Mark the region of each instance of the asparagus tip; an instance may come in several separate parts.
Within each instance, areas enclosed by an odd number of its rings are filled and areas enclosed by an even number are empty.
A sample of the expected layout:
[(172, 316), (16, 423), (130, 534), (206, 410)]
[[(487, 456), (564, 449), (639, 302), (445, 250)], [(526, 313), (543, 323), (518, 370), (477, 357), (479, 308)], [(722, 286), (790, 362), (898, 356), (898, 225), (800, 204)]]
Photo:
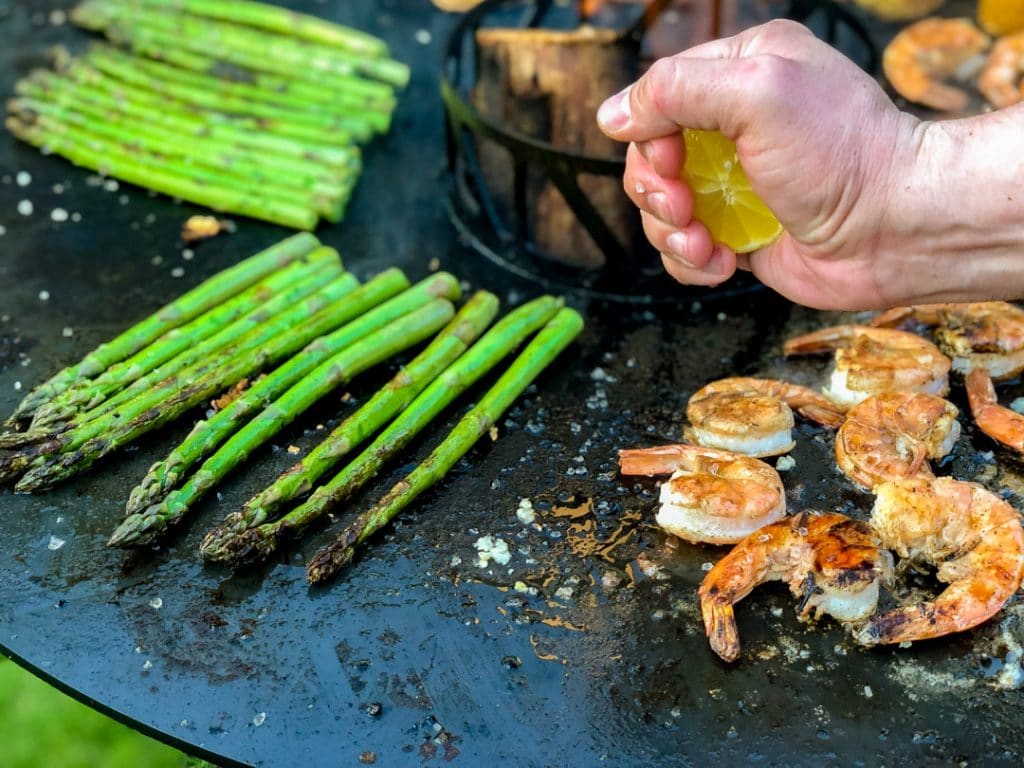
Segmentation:
[(326, 546), (314, 555), (307, 565), (307, 580), (310, 585), (321, 583), (331, 578), (351, 563), (354, 558), (355, 552), (354, 546), (345, 544), (339, 541)]
[(162, 519), (159, 514), (160, 505), (153, 505), (141, 512), (128, 515), (119, 525), (112, 534), (107, 542), (107, 546), (125, 548), (145, 545), (153, 541), (159, 532), (163, 530)]

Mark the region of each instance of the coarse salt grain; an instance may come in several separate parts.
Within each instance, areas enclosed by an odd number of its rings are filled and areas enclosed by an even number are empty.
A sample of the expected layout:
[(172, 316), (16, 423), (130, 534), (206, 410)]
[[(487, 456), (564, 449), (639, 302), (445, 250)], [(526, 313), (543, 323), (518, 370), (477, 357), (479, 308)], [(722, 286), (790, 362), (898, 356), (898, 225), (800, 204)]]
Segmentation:
[(69, 338), (73, 337), (74, 333), (73, 329), (70, 327), (64, 327), (62, 330), (62, 337)]
[(31, 182), (31, 176), (28, 172), (24, 171), (20, 171), (16, 174), (15, 179), (17, 186), (22, 187), (28, 186)]
[(17, 207), (18, 213), (24, 216), (29, 216), (33, 214), (34, 206), (30, 200), (25, 199), (18, 202)]
[(68, 212), (65, 209), (57, 207), (51, 211), (51, 219), (55, 222), (64, 222), (68, 220), (69, 216)]
[(116, 179), (108, 179), (103, 182), (103, 190), (110, 192), (114, 192), (119, 189), (119, 185)]
[(62, 539), (56, 536), (51, 535), (48, 544), (48, 549), (52, 551), (56, 551), (60, 549), (64, 546), (66, 542)]
[(176, 267), (171, 270), (171, 276), (177, 278), (183, 277), (186, 271), (181, 267)]
[(20, 381), (15, 381), (12, 387), (16, 390), (14, 391), (19, 391), (22, 389), (22, 385)]
[(415, 38), (416, 42), (422, 45), (429, 45), (432, 40), (432, 35), (427, 29), (418, 29), (415, 33)]
[(38, 295), (39, 300), (44, 302), (50, 300), (50, 294), (48, 290), (41, 290)]
[(0, 225), (0, 236), (2, 236), (6, 234), (6, 228), (2, 225)]
[(80, 222), (82, 218), (81, 214), (78, 212), (73, 212), (70, 217), (72, 222)]

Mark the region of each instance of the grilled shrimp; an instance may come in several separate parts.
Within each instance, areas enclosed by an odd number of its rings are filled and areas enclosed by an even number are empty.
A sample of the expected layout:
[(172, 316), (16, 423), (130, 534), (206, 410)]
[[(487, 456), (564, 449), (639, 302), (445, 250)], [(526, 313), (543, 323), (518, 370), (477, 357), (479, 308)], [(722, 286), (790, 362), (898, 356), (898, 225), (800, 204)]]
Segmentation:
[(934, 600), (893, 610), (874, 617), (854, 633), (855, 639), (863, 645), (890, 644), (932, 638), (969, 629), (986, 621), (1001, 609), (1018, 588), (1024, 575), (1024, 533), (1018, 512), (1000, 497), (977, 484), (946, 478), (915, 478), (878, 485), (871, 521), (886, 547), (893, 549), (900, 557), (936, 565), (938, 580), (949, 585)]
[(959, 435), (958, 409), (951, 403), (937, 396), (923, 393), (885, 392), (867, 399), (850, 410), (844, 423), (837, 432), (835, 443), (836, 460), (841, 470), (854, 481), (870, 490), (883, 481), (918, 476), (933, 477), (927, 459), (941, 458), (951, 451)]
[(1024, 310), (1009, 302), (993, 301), (970, 303), (951, 303), (898, 307), (876, 316), (871, 322), (872, 326), (893, 327), (910, 320), (935, 328), (934, 334), (939, 348), (952, 359), (952, 370), (965, 375), (978, 366), (985, 367), (994, 379), (1010, 378), (1024, 370)]
[(940, 81), (956, 75), (974, 58), (986, 50), (990, 39), (968, 19), (927, 18), (907, 26), (894, 37), (883, 53), (883, 70), (888, 81), (899, 94), (908, 100), (937, 110), (948, 111), (963, 111), (968, 105), (968, 97), (964, 90)]
[(976, 368), (967, 377), (965, 382), (972, 416), (979, 429), (994, 440), (1024, 454), (1024, 416), (1010, 409), (998, 404), (996, 393), (990, 377), (984, 369)]
[(726, 544), (735, 543), (754, 531), (785, 516), (786, 506), (784, 486), (776, 470), (760, 460), (732, 452), (692, 445), (681, 444), (644, 449), (630, 449), (619, 451), (620, 471), (626, 475), (651, 475), (672, 473), (671, 478), (661, 486), (659, 510), (655, 521), (669, 533), (692, 543)]
[(700, 445), (734, 451), (751, 456), (769, 456), (787, 453), (795, 446), (791, 431), (794, 424), (792, 407), (806, 417), (833, 428), (839, 427), (844, 418), (844, 409), (834, 404), (815, 390), (777, 380), (746, 377), (733, 377), (712, 382), (699, 390), (690, 398), (687, 408), (687, 417), (691, 426), (688, 437)]
[(800, 599), (799, 614), (803, 620), (813, 612), (816, 620), (825, 612), (843, 623), (862, 621), (873, 613), (877, 605), (880, 581), (889, 576), (892, 568), (892, 555), (881, 547), (881, 540), (869, 524), (837, 514), (814, 515), (803, 513), (762, 528), (739, 543), (708, 572), (698, 591), (705, 631), (712, 649), (724, 660), (733, 661), (740, 656), (740, 645), (733, 606), (760, 584), (774, 580), (787, 581), (793, 595)]
[(835, 365), (824, 394), (836, 403), (851, 406), (876, 393), (893, 390), (912, 392), (925, 392), (943, 396), (949, 392), (948, 379), (950, 361), (934, 344), (912, 333), (892, 329), (853, 325), (840, 325), (816, 331), (787, 340), (783, 347), (785, 355), (812, 354), (835, 351)]
[(979, 89), (988, 101), (997, 109), (1013, 105), (1024, 99), (1024, 32), (1019, 32), (998, 39), (988, 57), (979, 79)]

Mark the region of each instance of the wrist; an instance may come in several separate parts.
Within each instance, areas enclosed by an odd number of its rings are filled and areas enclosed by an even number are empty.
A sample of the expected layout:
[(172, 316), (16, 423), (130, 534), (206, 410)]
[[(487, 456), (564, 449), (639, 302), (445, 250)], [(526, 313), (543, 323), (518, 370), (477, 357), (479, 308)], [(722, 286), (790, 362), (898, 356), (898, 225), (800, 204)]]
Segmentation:
[(964, 300), (1009, 299), (1024, 297), (1024, 135), (1024, 109), (1013, 109), (960, 120), (915, 123), (907, 151), (895, 158), (889, 184), (888, 205), (880, 228), (879, 285), (884, 286), (892, 303)]

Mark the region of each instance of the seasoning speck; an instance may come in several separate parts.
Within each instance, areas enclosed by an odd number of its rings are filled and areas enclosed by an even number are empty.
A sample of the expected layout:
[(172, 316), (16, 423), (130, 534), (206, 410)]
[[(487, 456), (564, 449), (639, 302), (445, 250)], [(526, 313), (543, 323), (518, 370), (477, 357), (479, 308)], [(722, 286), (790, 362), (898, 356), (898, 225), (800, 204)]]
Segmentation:
[(103, 190), (110, 192), (114, 192), (119, 189), (119, 185), (116, 179), (108, 179), (103, 182)]
[(82, 217), (80, 213), (78, 212), (73, 212), (70, 217), (72, 222), (76, 223), (81, 221)]
[(68, 212), (65, 209), (57, 207), (51, 211), (51, 219), (55, 222), (64, 222), (68, 220), (69, 216)]
[(863, 693), (864, 697), (869, 699), (873, 698), (873, 691), (871, 687), (866, 684), (863, 689)]
[(417, 43), (424, 45), (429, 45), (432, 40), (432, 35), (428, 30), (420, 28), (416, 31), (414, 36)]
[(266, 718), (266, 712), (261, 712), (254, 716), (253, 721), (254, 726), (259, 727), (265, 722)]
[(71, 338), (74, 334), (73, 328), (69, 327), (64, 327), (62, 330), (62, 336), (66, 338)]
[(32, 177), (28, 172), (24, 171), (19, 171), (15, 177), (15, 181), (18, 187), (27, 187), (31, 183)]
[(297, 446), (293, 445), (289, 445), (286, 451), (290, 454), (296, 455), (300, 453), (301, 449)]
[(0, 236), (2, 236), (6, 234), (6, 228), (2, 225), (0, 225)]
[(50, 299), (50, 295), (49, 291), (44, 289), (39, 292), (38, 297), (40, 301), (47, 301)]
[(194, 257), (194, 251), (191, 249), (183, 249), (181, 255), (183, 260), (187, 261), (191, 261)]
[(789, 456), (781, 456), (776, 463), (776, 469), (781, 472), (792, 470), (796, 465), (796, 460)]
[(530, 525), (534, 523), (536, 518), (535, 510), (530, 499), (524, 498), (520, 500), (516, 513), (516, 517), (522, 525)]
[(22, 383), (19, 381), (15, 381), (13, 385), (14, 390), (19, 392), (22, 388)]
[(64, 546), (66, 542), (62, 539), (56, 536), (51, 535), (48, 544), (48, 549), (52, 551), (56, 551), (60, 549)]
[(32, 215), (34, 208), (32, 202), (26, 199), (20, 201), (17, 205), (17, 209), (18, 213), (24, 216), (28, 216)]
[(50, 12), (49, 17), (49, 23), (53, 26), (61, 26), (67, 21), (67, 13), (63, 10), (58, 9)]
[(477, 539), (474, 545), (478, 554), (478, 560), (477, 565), (481, 568), (487, 568), (491, 560), (500, 565), (507, 565), (511, 558), (511, 555), (506, 542), (502, 539), (487, 535)]
[(174, 267), (170, 273), (172, 277), (179, 278), (184, 276), (185, 272), (184, 268), (180, 267)]
[(155, 609), (159, 610), (162, 606), (163, 603), (161, 598), (155, 597), (148, 602), (149, 606)]

